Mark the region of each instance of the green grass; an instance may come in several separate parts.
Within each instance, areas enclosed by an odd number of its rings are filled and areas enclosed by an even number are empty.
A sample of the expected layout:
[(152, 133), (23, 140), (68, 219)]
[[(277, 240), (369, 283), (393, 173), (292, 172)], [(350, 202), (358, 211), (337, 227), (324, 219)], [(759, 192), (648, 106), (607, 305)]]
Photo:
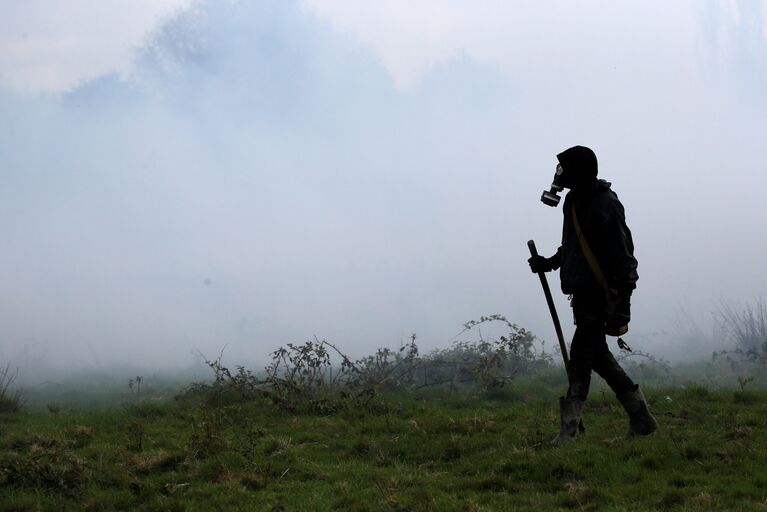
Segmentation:
[(585, 408), (586, 431), (575, 445), (552, 449), (547, 442), (558, 432), (557, 401), (551, 386), (542, 391), (532, 382), (521, 382), (512, 389), (490, 395), (466, 390), (455, 394), (393, 395), (382, 398), (383, 407), (324, 416), (282, 411), (262, 402), (236, 403), (213, 408), (195, 400), (126, 406), (108, 409), (64, 409), (59, 416), (36, 411), (0, 416), (0, 511), (67, 510), (103, 511), (116, 510), (174, 511), (332, 510), (393, 511), (591, 510), (767, 510), (767, 390), (712, 390), (699, 386), (644, 389), (662, 426), (657, 434), (645, 439), (625, 439), (626, 419), (617, 401), (598, 384)]

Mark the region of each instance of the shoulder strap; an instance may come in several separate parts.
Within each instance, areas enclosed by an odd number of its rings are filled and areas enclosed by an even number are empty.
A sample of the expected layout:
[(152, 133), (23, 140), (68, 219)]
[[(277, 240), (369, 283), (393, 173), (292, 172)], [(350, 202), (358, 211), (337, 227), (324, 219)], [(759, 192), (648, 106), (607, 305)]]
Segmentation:
[(598, 282), (605, 292), (607, 299), (608, 309), (615, 307), (614, 300), (615, 291), (611, 289), (608, 282), (582, 231), (576, 212), (575, 202), (573, 200), (572, 205), (572, 216), (576, 232), (581, 249), (588, 263)]

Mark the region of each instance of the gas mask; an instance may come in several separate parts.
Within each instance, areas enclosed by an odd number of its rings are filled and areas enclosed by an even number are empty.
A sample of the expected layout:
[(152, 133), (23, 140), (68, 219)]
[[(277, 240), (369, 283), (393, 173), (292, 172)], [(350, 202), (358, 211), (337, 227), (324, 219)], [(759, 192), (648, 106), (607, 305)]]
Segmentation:
[(550, 190), (544, 191), (541, 197), (541, 201), (546, 205), (554, 207), (558, 206), (561, 198), (558, 194), (565, 188), (564, 179), (564, 172), (561, 164), (557, 164), (555, 175)]

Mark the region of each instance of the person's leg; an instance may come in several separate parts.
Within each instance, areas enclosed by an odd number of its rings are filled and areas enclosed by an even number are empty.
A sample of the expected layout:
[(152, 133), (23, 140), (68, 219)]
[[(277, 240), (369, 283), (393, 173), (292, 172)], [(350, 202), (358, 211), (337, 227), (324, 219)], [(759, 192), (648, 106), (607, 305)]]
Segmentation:
[(629, 425), (627, 433), (628, 437), (639, 436), (643, 436), (651, 434), (657, 430), (659, 426), (656, 418), (650, 413), (648, 404), (643, 394), (638, 385), (634, 385), (633, 389), (617, 395), (617, 398), (624, 408), (629, 417)]
[(586, 300), (580, 299), (572, 302), (576, 326), (576, 330), (571, 343), (568, 370), (569, 387), (566, 397), (560, 397), (560, 408), (561, 424), (560, 433), (551, 442), (556, 445), (574, 441), (581, 422), (582, 403), (586, 400), (590, 384), (591, 371), (595, 353), (594, 352), (595, 342), (599, 342), (600, 336), (604, 339), (604, 323), (599, 314), (594, 314), (595, 307), (593, 301)]
[(600, 324), (592, 319), (580, 319), (572, 340), (570, 350), (570, 358), (568, 370), (569, 386), (567, 393), (567, 398), (577, 398), (585, 402), (589, 393), (591, 374), (596, 354), (595, 348), (604, 337), (603, 329)]
[(612, 390), (617, 396), (632, 390), (636, 387), (634, 383), (617, 361), (609, 349), (607, 345), (605, 337), (603, 336), (600, 344), (595, 349), (595, 354), (593, 362), (593, 370), (604, 379)]
[(594, 348), (593, 370), (606, 381), (629, 416), (628, 436), (647, 435), (653, 433), (658, 427), (657, 420), (650, 412), (643, 394), (639, 388), (623, 370), (610, 351), (603, 335), (601, 344), (597, 344)]

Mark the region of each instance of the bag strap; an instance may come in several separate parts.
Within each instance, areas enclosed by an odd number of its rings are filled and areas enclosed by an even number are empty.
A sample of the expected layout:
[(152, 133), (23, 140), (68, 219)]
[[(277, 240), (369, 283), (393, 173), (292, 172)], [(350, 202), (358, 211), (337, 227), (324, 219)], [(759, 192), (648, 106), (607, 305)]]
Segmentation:
[(610, 288), (609, 284), (605, 276), (582, 231), (576, 212), (575, 202), (573, 200), (572, 207), (572, 216), (576, 232), (581, 249), (593, 273), (601, 287), (603, 288), (606, 296), (608, 312), (615, 309), (615, 296), (617, 292)]

